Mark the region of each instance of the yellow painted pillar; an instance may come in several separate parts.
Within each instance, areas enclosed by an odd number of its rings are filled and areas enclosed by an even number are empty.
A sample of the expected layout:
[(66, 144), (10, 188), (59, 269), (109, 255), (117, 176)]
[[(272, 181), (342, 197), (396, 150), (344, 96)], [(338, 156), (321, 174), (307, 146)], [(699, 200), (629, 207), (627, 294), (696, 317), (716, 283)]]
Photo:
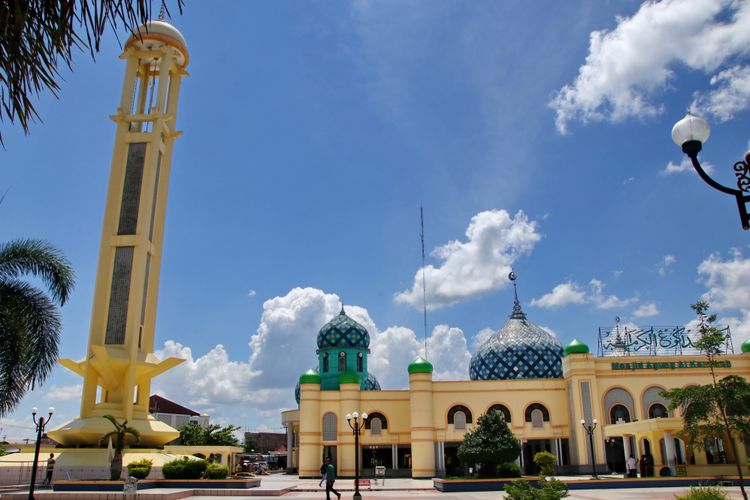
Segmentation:
[(436, 441), (433, 410), (433, 385), (432, 376), (433, 368), (431, 364), (423, 358), (419, 357), (409, 365), (409, 381), (410, 403), (411, 429), (412, 478), (430, 478), (435, 476), (435, 445)]
[[(361, 416), (357, 419), (358, 424), (362, 424), (360, 401), (360, 393), (361, 395), (359, 376), (352, 372), (345, 372), (339, 377), (340, 385), (339, 416), (338, 423), (337, 474), (342, 477), (354, 477), (355, 473), (355, 456), (358, 461), (360, 456), (359, 451), (355, 451), (355, 440), (352, 429), (346, 419), (346, 415), (356, 412)], [(356, 381), (350, 380), (349, 376), (356, 376)]]
[(176, 130), (176, 117), (181, 77), (185, 76), (189, 57), (184, 36), (176, 29), (164, 21), (150, 21), (127, 40), (122, 57), (126, 64), (120, 103), (113, 118), (116, 129), (99, 254), (88, 346), (84, 359), (77, 361), (62, 359), (59, 363), (83, 377), (80, 417), (49, 432), (49, 436), (67, 446), (96, 445), (103, 434), (112, 430), (111, 424), (100, 417), (109, 414), (140, 431), (140, 444), (147, 447), (163, 445), (180, 435), (175, 429), (151, 417), (148, 411), (151, 379), (182, 362), (178, 357), (160, 361), (154, 354), (155, 323), (166, 210), (166, 201), (174, 139), (182, 133)]
[(322, 418), (320, 411), (321, 392), (320, 387), (321, 377), (315, 370), (310, 370), (300, 377), (300, 407), (299, 440), (298, 444), (299, 450), (299, 468), (298, 472), (300, 477), (319, 477), (320, 469), (322, 453)]

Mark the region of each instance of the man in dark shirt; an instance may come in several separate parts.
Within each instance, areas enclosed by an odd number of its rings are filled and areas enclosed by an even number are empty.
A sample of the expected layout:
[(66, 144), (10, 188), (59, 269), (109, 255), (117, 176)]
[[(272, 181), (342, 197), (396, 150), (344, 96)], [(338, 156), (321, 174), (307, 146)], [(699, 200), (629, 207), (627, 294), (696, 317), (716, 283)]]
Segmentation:
[(54, 454), (51, 452), (47, 461), (46, 471), (46, 475), (45, 479), (42, 484), (44, 486), (48, 486), (51, 484), (51, 480), (53, 475), (55, 463)]
[(331, 457), (327, 457), (326, 460), (327, 469), (326, 476), (326, 499), (330, 500), (330, 492), (333, 492), (340, 500), (341, 494), (332, 487), (335, 481), (335, 468), (331, 461)]

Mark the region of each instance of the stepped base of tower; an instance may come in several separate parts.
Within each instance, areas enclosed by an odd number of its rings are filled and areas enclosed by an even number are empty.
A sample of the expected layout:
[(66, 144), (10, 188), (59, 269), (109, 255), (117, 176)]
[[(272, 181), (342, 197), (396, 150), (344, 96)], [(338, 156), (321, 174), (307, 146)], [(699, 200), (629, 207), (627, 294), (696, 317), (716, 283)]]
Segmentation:
[[(123, 416), (99, 410), (96, 412), (101, 414), (82, 418), (77, 418), (58, 427), (47, 433), (49, 437), (66, 447), (87, 446), (99, 446), (102, 436), (114, 430), (113, 426), (107, 419), (103, 418), (103, 414), (112, 414), (120, 423), (124, 420)], [(161, 447), (179, 437), (179, 431), (147, 414), (135, 414), (133, 418), (127, 422), (127, 426), (135, 429), (141, 434), (137, 446), (150, 447)]]

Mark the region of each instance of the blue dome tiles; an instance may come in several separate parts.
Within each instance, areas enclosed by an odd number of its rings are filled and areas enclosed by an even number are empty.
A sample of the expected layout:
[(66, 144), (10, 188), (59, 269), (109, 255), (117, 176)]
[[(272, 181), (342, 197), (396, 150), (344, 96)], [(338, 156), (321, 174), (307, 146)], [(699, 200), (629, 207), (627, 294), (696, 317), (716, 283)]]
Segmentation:
[(347, 315), (343, 308), (339, 314), (320, 329), (317, 339), (318, 348), (321, 349), (332, 347), (350, 347), (364, 349), (369, 348), (369, 334), (365, 328)]

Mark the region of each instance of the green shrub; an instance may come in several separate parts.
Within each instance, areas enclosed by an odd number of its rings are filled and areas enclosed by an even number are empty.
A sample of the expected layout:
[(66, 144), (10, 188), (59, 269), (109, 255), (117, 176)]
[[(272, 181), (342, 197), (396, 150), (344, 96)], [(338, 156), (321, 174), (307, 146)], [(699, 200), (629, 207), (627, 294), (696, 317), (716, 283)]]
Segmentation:
[(530, 482), (522, 479), (512, 481), (511, 483), (505, 485), (504, 489), (509, 500), (558, 500), (568, 496), (568, 487), (562, 482), (553, 478), (548, 479), (540, 479), (537, 487), (532, 486)]
[(229, 475), (229, 470), (227, 466), (221, 464), (213, 463), (209, 464), (205, 472), (204, 477), (207, 479), (226, 479)]
[(162, 473), (165, 479), (200, 479), (206, 470), (208, 463), (206, 460), (198, 459), (189, 459), (186, 457), (182, 457), (182, 458), (165, 463), (162, 469)]
[(680, 496), (674, 496), (678, 500), (725, 500), (729, 498), (726, 492), (720, 486), (702, 486), (704, 485), (696, 487), (692, 486), (687, 494)]
[(497, 467), (497, 477), (504, 478), (521, 478), (521, 471), (518, 465), (512, 462), (507, 462), (509, 463), (502, 464)]
[(149, 474), (152, 467), (152, 460), (146, 459), (145, 458), (140, 460), (128, 463), (127, 465), (128, 475), (134, 477), (138, 479), (145, 479)]
[(533, 458), (533, 462), (540, 467), (541, 471), (541, 475), (545, 476), (549, 476), (554, 474), (554, 467), (556, 463), (556, 457), (550, 453), (546, 451), (542, 451), (535, 454)]

